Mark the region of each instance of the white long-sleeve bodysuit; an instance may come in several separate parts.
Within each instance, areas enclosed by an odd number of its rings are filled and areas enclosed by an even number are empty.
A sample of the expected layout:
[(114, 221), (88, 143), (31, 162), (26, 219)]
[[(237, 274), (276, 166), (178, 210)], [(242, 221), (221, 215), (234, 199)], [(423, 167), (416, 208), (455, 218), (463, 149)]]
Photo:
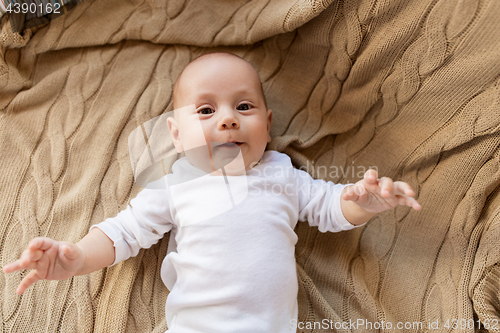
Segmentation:
[(340, 194), (345, 186), (314, 179), (306, 172), (293, 168), (289, 156), (273, 151), (266, 151), (258, 164), (247, 172), (246, 176), (220, 176), (208, 175), (196, 168), (183, 158), (174, 163), (172, 173), (163, 178), (164, 189), (145, 189), (130, 201), (130, 205), (116, 216), (92, 227), (99, 227), (115, 244), (115, 264), (137, 254), (140, 248), (149, 248), (172, 229), (177, 249), (169, 252), (162, 263), (161, 278), (170, 291), (166, 303), (166, 315), (169, 333), (290, 333), (296, 331), (298, 286), (294, 253), (297, 238), (294, 228), (298, 220), (307, 221), (322, 232), (347, 230), (354, 227), (344, 218), (340, 206)]

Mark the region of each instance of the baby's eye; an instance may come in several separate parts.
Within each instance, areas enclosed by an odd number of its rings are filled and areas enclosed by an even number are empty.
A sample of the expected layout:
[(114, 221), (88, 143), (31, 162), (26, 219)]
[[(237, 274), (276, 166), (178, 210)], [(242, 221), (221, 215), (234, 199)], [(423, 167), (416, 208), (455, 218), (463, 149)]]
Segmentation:
[(206, 115), (206, 114), (210, 114), (214, 112), (214, 110), (210, 108), (204, 108), (200, 110), (199, 109), (198, 113)]
[(244, 103), (239, 105), (238, 104), (237, 110), (249, 110), (251, 108), (249, 104)]

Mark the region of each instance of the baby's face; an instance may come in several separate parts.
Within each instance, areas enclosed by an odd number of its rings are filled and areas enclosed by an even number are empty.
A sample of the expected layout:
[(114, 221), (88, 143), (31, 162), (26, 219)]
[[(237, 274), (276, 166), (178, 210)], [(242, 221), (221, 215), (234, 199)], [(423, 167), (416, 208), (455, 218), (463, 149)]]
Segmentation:
[(191, 105), (195, 106), (190, 108), (184, 108), (181, 112), (177, 112), (175, 118), (169, 118), (169, 126), (177, 151), (180, 152), (199, 145), (200, 137), (200, 126), (204, 136), (205, 144), (209, 148), (210, 159), (215, 160), (217, 156), (231, 155), (230, 150), (237, 150), (233, 157), (241, 150), (245, 170), (250, 169), (261, 159), (267, 144), (271, 139), (269, 133), (272, 117), (272, 111), (267, 109), (258, 76), (253, 67), (245, 61), (236, 57), (222, 54), (214, 54), (198, 59), (186, 67), (177, 85), (174, 98), (174, 106), (176, 110)]

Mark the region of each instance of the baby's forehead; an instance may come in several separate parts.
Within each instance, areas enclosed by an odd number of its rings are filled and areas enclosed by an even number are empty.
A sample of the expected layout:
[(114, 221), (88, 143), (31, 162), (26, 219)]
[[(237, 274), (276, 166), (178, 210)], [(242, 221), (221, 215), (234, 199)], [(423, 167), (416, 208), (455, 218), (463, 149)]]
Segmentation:
[[(256, 70), (250, 63), (243, 59), (234, 55), (225, 54), (221, 55), (217, 55), (208, 54), (194, 60), (186, 66), (179, 77), (183, 79), (192, 79), (196, 80), (196, 78), (208, 72), (213, 76), (217, 77), (219, 76), (223, 76), (224, 71), (220, 69), (232, 68), (230, 69), (244, 72), (251, 75), (245, 79), (254, 79), (260, 82), (259, 76)], [(214, 71), (213, 68), (219, 68), (220, 71)]]
[[(199, 78), (203, 75), (209, 73), (214, 79), (227, 75), (227, 70), (230, 69), (233, 71), (239, 71), (245, 75), (244, 79), (248, 82), (251, 81), (254, 83), (250, 87), (256, 90), (265, 99), (263, 92), (261, 81), (257, 72), (251, 64), (245, 60), (235, 55), (226, 53), (212, 53), (210, 54), (206, 54), (194, 60), (185, 67), (175, 82), (173, 91), (174, 107), (179, 90), (189, 89), (194, 85), (199, 84)], [(221, 70), (214, 70), (214, 68), (220, 68)]]
[(219, 76), (223, 75), (223, 71), (213, 71), (212, 68), (230, 68), (233, 70), (240, 70), (253, 74), (250, 76), (260, 82), (258, 74), (254, 67), (247, 61), (235, 55), (223, 53), (215, 53), (211, 54), (207, 54), (194, 60), (186, 66), (179, 76), (178, 81), (182, 79), (187, 81), (189, 79), (196, 80), (196, 78), (205, 73), (210, 72), (214, 76)]

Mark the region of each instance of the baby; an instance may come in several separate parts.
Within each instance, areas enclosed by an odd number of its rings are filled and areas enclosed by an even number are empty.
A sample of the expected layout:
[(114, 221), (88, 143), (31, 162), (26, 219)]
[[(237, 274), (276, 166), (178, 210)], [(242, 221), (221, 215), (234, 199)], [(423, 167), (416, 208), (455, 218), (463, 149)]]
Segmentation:
[[(20, 259), (3, 267), (6, 273), (27, 269), (33, 269), (21, 282), (16, 292), (20, 294), (40, 279), (59, 280), (90, 273), (137, 255), (140, 248), (148, 248), (170, 230), (177, 247), (174, 251), (169, 251), (162, 264), (161, 273), (162, 279), (170, 291), (166, 303), (167, 332), (176, 333), (285, 333), (296, 332), (298, 286), (295, 264), (294, 249), (297, 239), (294, 228), (298, 220), (306, 221), (323, 232), (347, 230), (365, 223), (378, 213), (400, 205), (421, 209), (410, 186), (403, 182), (395, 182), (385, 177), (379, 179), (376, 170), (369, 170), (357, 184), (344, 185), (312, 179), (306, 172), (293, 168), (289, 157), (275, 151), (264, 151), (271, 138), (269, 134), (273, 112), (268, 110), (258, 74), (250, 64), (237, 56), (225, 53), (212, 53), (197, 58), (186, 67), (174, 84), (174, 117), (168, 118), (168, 125), (176, 150), (187, 154), (173, 164), (172, 173), (162, 178), (166, 185), (161, 189), (143, 189), (127, 208), (116, 216), (92, 227), (87, 235), (76, 244), (40, 237), (32, 239)], [(200, 136), (193, 132), (200, 127), (206, 142), (206, 156), (194, 153)]]

